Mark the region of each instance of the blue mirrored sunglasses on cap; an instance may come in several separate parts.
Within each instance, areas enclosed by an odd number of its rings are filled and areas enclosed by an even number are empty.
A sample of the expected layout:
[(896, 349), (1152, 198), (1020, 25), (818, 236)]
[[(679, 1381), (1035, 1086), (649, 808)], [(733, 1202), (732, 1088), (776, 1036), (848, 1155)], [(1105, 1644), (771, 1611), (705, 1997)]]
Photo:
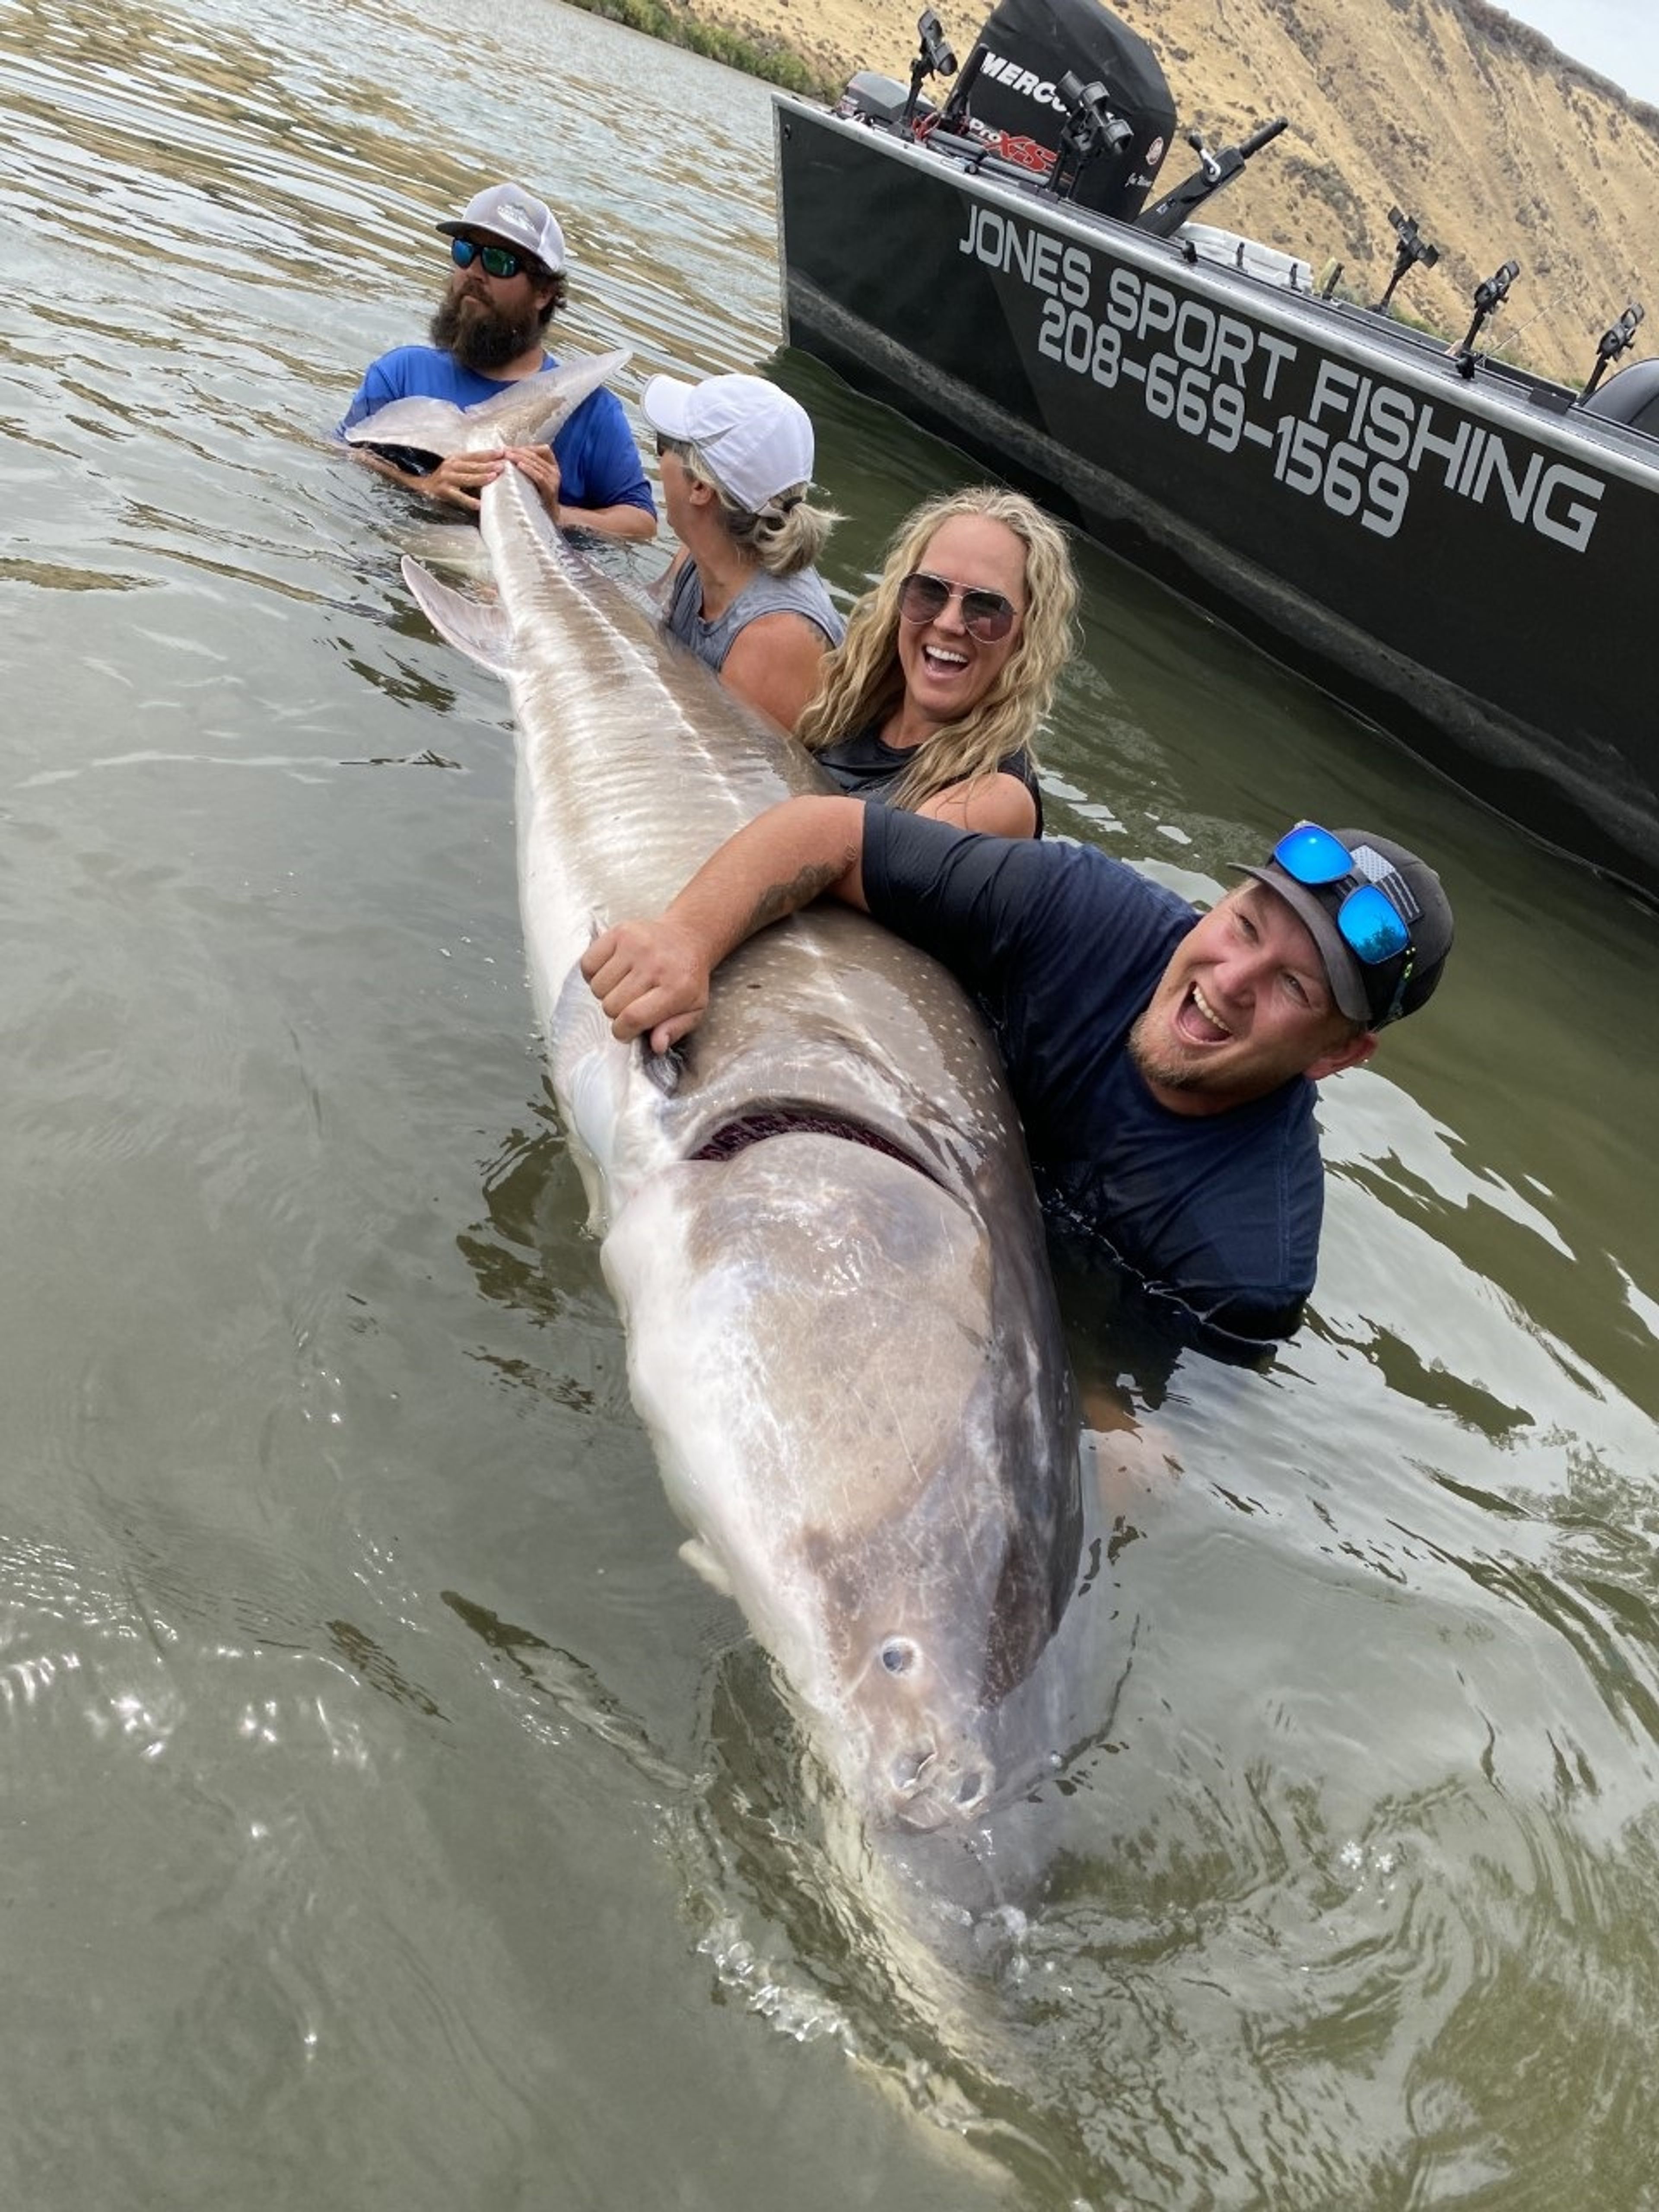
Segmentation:
[(1409, 924), (1421, 910), (1396, 869), (1387, 866), (1380, 880), (1362, 873), (1352, 853), (1330, 830), (1304, 822), (1285, 834), (1274, 847), (1272, 859), (1292, 879), (1309, 889), (1343, 895), (1330, 912), (1340, 934), (1357, 958), (1367, 967), (1378, 967), (1404, 956), (1405, 964), (1386, 1007), (1372, 1007), (1379, 1024), (1395, 1018), (1414, 965), (1415, 951)]

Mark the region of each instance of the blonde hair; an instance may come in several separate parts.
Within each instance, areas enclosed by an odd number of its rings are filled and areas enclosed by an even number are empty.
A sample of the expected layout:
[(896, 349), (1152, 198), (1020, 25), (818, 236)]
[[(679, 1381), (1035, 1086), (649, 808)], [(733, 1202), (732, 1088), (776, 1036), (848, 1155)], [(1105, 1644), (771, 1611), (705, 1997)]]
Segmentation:
[(904, 679), (896, 649), (900, 586), (922, 562), (927, 546), (942, 526), (959, 517), (981, 517), (1003, 524), (1024, 548), (1026, 606), (1016, 645), (987, 693), (962, 720), (946, 725), (917, 747), (890, 803), (913, 810), (940, 790), (996, 774), (1003, 759), (1024, 747), (1035, 760), (1035, 738), (1050, 707), (1056, 677), (1073, 649), (1077, 586), (1066, 540), (1058, 526), (1024, 495), (991, 487), (975, 487), (935, 497), (909, 514), (890, 542), (881, 577), (854, 608), (842, 643), (824, 657), (817, 689), (797, 726), (796, 735), (813, 752), (887, 719), (903, 696)]
[(840, 516), (836, 511), (809, 506), (805, 495), (811, 486), (802, 483), (775, 494), (759, 512), (747, 511), (731, 499), (701, 448), (692, 441), (663, 439), (663, 446), (678, 455), (689, 477), (714, 491), (718, 520), (731, 542), (769, 574), (783, 579), (815, 564)]

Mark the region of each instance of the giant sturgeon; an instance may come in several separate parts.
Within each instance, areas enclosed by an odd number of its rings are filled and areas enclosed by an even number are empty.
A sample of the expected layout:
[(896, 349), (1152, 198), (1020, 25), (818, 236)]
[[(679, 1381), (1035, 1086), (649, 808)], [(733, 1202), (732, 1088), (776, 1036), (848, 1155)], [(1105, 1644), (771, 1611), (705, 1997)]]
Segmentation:
[[(814, 1747), (861, 1820), (904, 1829), (966, 1832), (998, 1790), (999, 1717), (1048, 1644), (1073, 1586), (1079, 1545), (1078, 1426), (1045, 1249), (1018, 1119), (986, 1029), (956, 983), (937, 963), (850, 909), (817, 908), (760, 933), (721, 967), (701, 1028), (668, 1059), (615, 1042), (576, 965), (599, 925), (662, 907), (720, 842), (774, 800), (826, 786), (806, 753), (739, 703), (550, 525), (529, 481), (510, 467), (483, 491), (480, 522), (497, 599), (465, 599), (405, 559), (408, 582), (440, 633), (507, 680), (516, 715), (519, 876), (527, 954), (557, 1102), (602, 1239), (601, 1264), (626, 1326), (630, 1386), (672, 1504), (692, 1532), (685, 1556), (737, 1602), (786, 1680)], [(615, 357), (543, 377), (465, 417), (430, 402), (398, 403), (356, 428), (358, 438), (432, 447), (524, 442), (616, 366)]]

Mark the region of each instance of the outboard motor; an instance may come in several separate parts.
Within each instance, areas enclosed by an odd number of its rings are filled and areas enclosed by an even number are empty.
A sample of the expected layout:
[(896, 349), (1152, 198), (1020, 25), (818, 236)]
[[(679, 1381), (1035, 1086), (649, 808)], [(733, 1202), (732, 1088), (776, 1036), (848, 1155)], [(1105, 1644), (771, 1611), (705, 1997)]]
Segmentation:
[(917, 118), (927, 119), (937, 112), (933, 104), (924, 98), (914, 101), (905, 84), (876, 71), (860, 70), (849, 80), (832, 112), (841, 118), (860, 120), (896, 133)]
[[(1105, 132), (1076, 173), (1069, 196), (1079, 206), (1127, 222), (1137, 216), (1158, 171), (1175, 128), (1176, 109), (1163, 70), (1150, 46), (1096, 0), (998, 0), (939, 116), (940, 131), (972, 141), (997, 160), (1012, 163), (1041, 184), (1054, 173), (1079, 88), (1093, 96), (1095, 107), (1127, 126), (1122, 137)], [(1070, 101), (1060, 88), (1067, 76), (1075, 80)]]

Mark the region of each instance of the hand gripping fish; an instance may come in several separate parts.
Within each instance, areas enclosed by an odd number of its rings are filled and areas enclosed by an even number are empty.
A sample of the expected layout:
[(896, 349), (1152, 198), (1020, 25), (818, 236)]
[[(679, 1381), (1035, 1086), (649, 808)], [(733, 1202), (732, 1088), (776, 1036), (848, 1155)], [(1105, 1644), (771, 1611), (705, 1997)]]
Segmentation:
[[(804, 750), (740, 703), (559, 534), (525, 476), (511, 466), (483, 489), (480, 524), (497, 595), (489, 605), (461, 597), (406, 558), (409, 586), (440, 633), (508, 683), (516, 715), (518, 850), (524, 934), (556, 1096), (603, 1240), (602, 1267), (626, 1325), (631, 1391), (674, 1508), (693, 1532), (685, 1556), (736, 1601), (780, 1670), (816, 1752), (862, 1820), (913, 1830), (962, 1829), (982, 1815), (998, 1787), (999, 1714), (1043, 1652), (1073, 1587), (1079, 1548), (1078, 1425), (1036, 1204), (1018, 1119), (987, 1030), (957, 985), (936, 963), (852, 910), (817, 907), (761, 933), (720, 968), (702, 1026), (667, 1061), (614, 1040), (576, 965), (597, 924), (661, 909), (718, 844), (772, 802), (826, 785)], [(429, 401), (398, 402), (356, 428), (357, 439), (439, 449), (525, 442), (548, 428), (626, 356), (550, 371), (466, 416)]]

